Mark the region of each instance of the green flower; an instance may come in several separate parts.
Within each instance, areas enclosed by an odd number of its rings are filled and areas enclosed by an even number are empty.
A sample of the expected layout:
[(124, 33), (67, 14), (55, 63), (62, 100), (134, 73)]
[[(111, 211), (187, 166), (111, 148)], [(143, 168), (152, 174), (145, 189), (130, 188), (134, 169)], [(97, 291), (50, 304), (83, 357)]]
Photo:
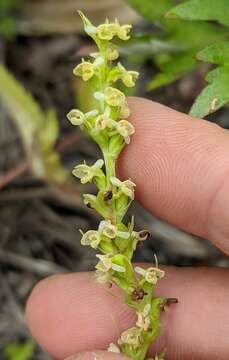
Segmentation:
[(105, 112), (97, 117), (95, 123), (95, 129), (98, 133), (99, 132), (107, 128), (113, 128), (116, 126), (116, 122), (115, 121), (111, 119), (110, 114), (111, 116), (111, 109), (108, 107), (106, 107)]
[(144, 269), (140, 267), (135, 267), (135, 272), (139, 274), (149, 283), (153, 285), (156, 285), (159, 279), (161, 279), (165, 276), (165, 272), (156, 267), (149, 267), (148, 269)]
[(88, 245), (95, 249), (97, 249), (98, 246), (101, 240), (101, 237), (98, 231), (92, 230), (90, 230), (83, 234), (81, 241), (81, 244), (85, 246), (89, 246)]
[(72, 124), (78, 126), (83, 125), (83, 124), (87, 119), (92, 118), (98, 115), (98, 110), (94, 110), (86, 113), (85, 114), (81, 112), (81, 111), (77, 109), (72, 109), (67, 115), (67, 117)]
[(149, 317), (150, 313), (151, 306), (148, 302), (148, 304), (146, 304), (142, 312), (137, 312), (137, 319), (136, 326), (145, 331), (147, 331), (149, 328), (151, 324), (150, 315)]
[(119, 90), (115, 88), (111, 87), (107, 87), (104, 92), (105, 100), (106, 101), (108, 105), (113, 106), (118, 106), (122, 107), (125, 102), (125, 95)]
[(110, 254), (102, 255), (98, 254), (95, 256), (99, 258), (99, 261), (95, 267), (96, 269), (96, 278), (99, 283), (104, 283), (108, 282), (111, 278), (111, 274), (110, 271), (112, 270), (118, 272), (123, 273), (127, 270), (125, 268), (119, 265), (112, 263), (112, 255)]
[(106, 24), (102, 24), (97, 27), (97, 34), (100, 40), (105, 40), (109, 41), (113, 39), (113, 38), (116, 34), (116, 28), (115, 24), (111, 23), (104, 23)]
[(140, 346), (142, 341), (141, 333), (141, 329), (140, 329), (137, 327), (132, 327), (122, 333), (120, 339), (118, 340), (118, 344), (121, 345), (129, 345), (133, 347), (134, 348), (136, 348)]
[(130, 180), (126, 180), (122, 182), (122, 181), (115, 177), (112, 177), (110, 180), (112, 185), (116, 186), (119, 190), (122, 193), (128, 197), (132, 200), (134, 199), (134, 189), (136, 185)]
[(99, 227), (98, 231), (103, 235), (111, 239), (118, 237), (125, 239), (128, 239), (130, 235), (129, 232), (119, 231), (117, 227), (118, 226), (113, 225), (110, 220), (103, 220), (105, 221), (101, 221)]
[(127, 144), (131, 143), (130, 142), (130, 136), (134, 134), (135, 133), (135, 129), (133, 125), (129, 122), (126, 120), (121, 120), (117, 122), (116, 129), (118, 133), (122, 136)]
[(106, 50), (106, 56), (107, 60), (112, 61), (117, 60), (119, 56), (119, 52), (117, 46), (111, 43), (110, 43)]
[(102, 166), (103, 168), (104, 162), (102, 159), (98, 159), (95, 164), (91, 166), (86, 165), (86, 162), (85, 164), (81, 164), (76, 166), (73, 171), (73, 175), (80, 179), (82, 184), (85, 184), (92, 181), (94, 177), (103, 177), (104, 175), (103, 171), (101, 170)]
[(88, 81), (89, 80), (93, 77), (95, 73), (95, 69), (94, 64), (90, 63), (92, 62), (82, 60), (82, 63), (81, 63), (75, 67), (75, 68), (73, 71), (74, 75), (82, 77), (84, 81)]
[(124, 102), (121, 107), (120, 109), (119, 116), (120, 119), (128, 119), (130, 115), (130, 110), (128, 106), (127, 102)]

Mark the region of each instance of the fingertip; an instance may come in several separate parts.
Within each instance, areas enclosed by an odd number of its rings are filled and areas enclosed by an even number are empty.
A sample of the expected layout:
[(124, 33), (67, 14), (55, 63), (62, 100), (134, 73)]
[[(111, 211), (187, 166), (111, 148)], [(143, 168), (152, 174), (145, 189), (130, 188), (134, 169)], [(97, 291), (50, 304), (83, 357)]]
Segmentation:
[(97, 351), (82, 352), (75, 355), (73, 355), (65, 359), (66, 360), (126, 360), (129, 359), (125, 356), (118, 353), (111, 352), (107, 351), (99, 351), (95, 350)]

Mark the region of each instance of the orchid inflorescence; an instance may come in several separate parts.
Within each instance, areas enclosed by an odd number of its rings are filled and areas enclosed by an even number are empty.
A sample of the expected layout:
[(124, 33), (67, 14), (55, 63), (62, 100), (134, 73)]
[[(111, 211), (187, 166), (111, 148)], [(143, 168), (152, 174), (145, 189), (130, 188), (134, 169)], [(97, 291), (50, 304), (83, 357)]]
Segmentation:
[[(130, 112), (124, 93), (117, 88), (117, 82), (127, 87), (134, 87), (139, 74), (135, 71), (128, 71), (120, 62), (114, 63), (119, 57), (119, 51), (115, 40), (129, 40), (130, 36), (131, 25), (120, 25), (117, 19), (113, 22), (105, 21), (105, 23), (96, 27), (85, 17), (83, 13), (79, 12), (83, 22), (85, 31), (94, 41), (98, 48), (98, 52), (90, 53), (90, 60), (82, 59), (81, 63), (77, 65), (73, 72), (76, 76), (80, 76), (83, 80), (90, 83), (97, 108), (84, 113), (77, 109), (71, 110), (67, 116), (73, 125), (78, 126), (96, 142), (104, 157), (96, 161), (92, 166), (85, 163), (78, 165), (74, 168), (73, 173), (83, 184), (94, 183), (98, 189), (97, 195), (83, 194), (84, 201), (87, 206), (97, 211), (103, 218), (96, 230), (81, 231), (82, 236), (81, 245), (90, 246), (100, 252), (96, 256), (99, 260), (96, 266), (96, 278), (99, 283), (115, 284), (125, 292), (125, 303), (136, 311), (136, 325), (122, 332), (116, 344), (110, 344), (109, 351), (123, 354), (137, 360), (145, 359), (149, 346), (159, 335), (160, 325), (160, 315), (167, 301), (155, 295), (155, 288), (159, 280), (166, 274), (156, 266), (144, 269), (138, 266), (134, 267), (131, 262), (136, 246), (147, 238), (149, 234), (146, 230), (138, 232), (134, 230), (134, 220), (133, 216), (128, 226), (124, 224), (123, 219), (134, 197), (136, 184), (130, 178), (122, 181), (116, 177), (116, 161), (125, 144), (129, 144), (131, 137), (135, 131), (134, 127), (128, 120)], [(154, 359), (163, 359), (162, 353)]]

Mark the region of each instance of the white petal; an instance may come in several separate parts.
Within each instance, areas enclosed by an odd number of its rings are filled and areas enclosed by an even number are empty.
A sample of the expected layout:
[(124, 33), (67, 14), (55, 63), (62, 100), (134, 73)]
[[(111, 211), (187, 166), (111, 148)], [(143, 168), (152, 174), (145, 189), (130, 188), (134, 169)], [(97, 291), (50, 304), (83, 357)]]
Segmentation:
[(100, 56), (98, 57), (97, 57), (93, 64), (96, 68), (97, 67), (103, 64), (104, 62), (104, 58)]
[(114, 271), (122, 273), (126, 271), (124, 267), (116, 264), (114, 263), (112, 263), (112, 268)]
[(111, 177), (110, 180), (111, 184), (115, 186), (119, 187), (123, 184), (122, 183), (119, 179), (115, 177)]
[(136, 273), (140, 274), (140, 275), (144, 276), (145, 272), (146, 272), (143, 268), (139, 267), (135, 267), (134, 269)]
[(95, 169), (101, 169), (102, 168), (104, 164), (104, 160), (100, 159), (98, 160), (97, 160), (93, 166)]
[(117, 236), (125, 239), (128, 239), (130, 235), (128, 232), (117, 231)]
[(86, 113), (85, 116), (87, 118), (94, 117), (98, 115), (98, 110), (93, 110), (91, 111)]
[(101, 92), (95, 92), (94, 94), (94, 98), (99, 101), (105, 100), (105, 95)]

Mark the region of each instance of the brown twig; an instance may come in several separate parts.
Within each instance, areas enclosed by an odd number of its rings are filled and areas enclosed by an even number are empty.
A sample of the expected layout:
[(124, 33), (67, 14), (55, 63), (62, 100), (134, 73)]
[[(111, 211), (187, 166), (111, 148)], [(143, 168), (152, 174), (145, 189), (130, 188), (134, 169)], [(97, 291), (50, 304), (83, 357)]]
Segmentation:
[(29, 162), (28, 160), (24, 160), (21, 164), (19, 164), (16, 168), (11, 170), (4, 175), (0, 177), (0, 189), (4, 188), (7, 185), (16, 178), (21, 175), (25, 173), (29, 168)]

